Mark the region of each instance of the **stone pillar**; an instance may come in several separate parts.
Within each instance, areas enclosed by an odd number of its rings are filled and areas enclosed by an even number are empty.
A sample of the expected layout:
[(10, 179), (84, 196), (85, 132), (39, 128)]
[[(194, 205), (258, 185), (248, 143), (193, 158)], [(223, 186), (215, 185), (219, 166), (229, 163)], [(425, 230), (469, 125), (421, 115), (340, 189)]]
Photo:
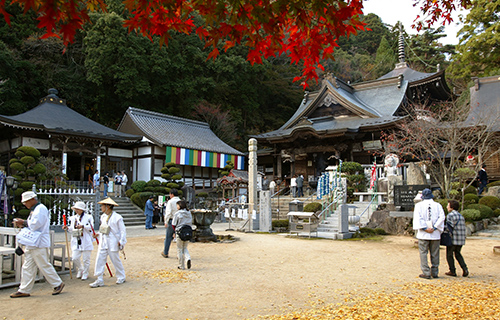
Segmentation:
[(248, 194), (249, 224), (248, 222), (249, 229), (247, 230), (252, 231), (253, 229), (253, 219), (252, 217), (254, 210), (257, 210), (256, 202), (257, 200), (257, 139), (251, 138), (248, 143), (249, 158), (248, 171)]
[(348, 209), (348, 205), (342, 203), (339, 207), (338, 230), (337, 239), (348, 239), (352, 237), (352, 235), (349, 231), (348, 216), (349, 216)]
[(271, 200), (271, 196), (270, 191), (260, 191), (259, 214), (259, 230), (262, 232), (270, 232), (272, 229), (272, 221)]

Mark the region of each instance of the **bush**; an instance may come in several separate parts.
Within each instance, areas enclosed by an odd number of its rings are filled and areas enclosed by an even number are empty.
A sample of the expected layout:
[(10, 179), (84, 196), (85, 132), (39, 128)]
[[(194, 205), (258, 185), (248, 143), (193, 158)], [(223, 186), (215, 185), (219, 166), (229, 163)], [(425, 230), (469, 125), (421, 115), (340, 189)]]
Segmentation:
[(38, 163), (34, 165), (33, 169), (35, 172), (35, 173), (39, 175), (42, 174), (46, 173), (47, 169), (46, 169), (45, 165), (42, 164), (42, 163)]
[(145, 181), (139, 180), (137, 181), (136, 181), (131, 184), (131, 188), (136, 192), (143, 192), (145, 187), (147, 183)]
[(179, 189), (179, 184), (172, 182), (168, 183), (167, 182), (167, 187), (171, 189)]
[(480, 215), (479, 219), (485, 219), (491, 217), (493, 213), (493, 210), (489, 207), (485, 205), (479, 204), (472, 204), (466, 207), (468, 208), (465, 209), (473, 209), (478, 210), (480, 211)]
[(488, 184), (487, 183), (487, 187), (500, 186), (500, 179), (499, 181), (495, 181)]
[(196, 193), (196, 197), (201, 197), (199, 198), (204, 197), (206, 197), (204, 198), (208, 197), (208, 193), (206, 192), (201, 192), (197, 194)]
[(178, 174), (174, 175), (171, 177), (171, 180), (180, 180), (182, 177), (182, 175)]
[(162, 167), (160, 171), (164, 174), (169, 172), (169, 168), (167, 167)]
[(144, 209), (145, 205), (146, 202), (153, 193), (151, 192), (137, 192), (133, 194), (132, 194), (130, 198), (131, 201), (135, 204), (142, 209)]
[(380, 228), (375, 228), (374, 230), (377, 235), (387, 235), (387, 233), (384, 229)]
[(164, 173), (161, 175), (161, 179), (162, 178), (166, 180), (170, 180), (171, 176), (169, 173)]
[(41, 155), (41, 153), (36, 148), (27, 146), (21, 146), (16, 150), (22, 152), (24, 155), (29, 156), (30, 156), (36, 159), (40, 157)]
[(177, 165), (173, 162), (168, 162), (170, 163), (166, 163), (165, 166), (166, 167), (171, 168), (169, 167), (174, 167)]
[(479, 203), (479, 197), (475, 194), (465, 194), (464, 197), (464, 207), (466, 207), (471, 204), (475, 204)]
[(147, 186), (144, 188), (144, 192), (145, 191), (153, 192), (155, 188), (156, 187)]
[(156, 187), (161, 185), (161, 182), (158, 180), (153, 179), (149, 181), (146, 184), (147, 187)]
[(131, 188), (125, 191), (125, 195), (129, 198), (135, 193), (135, 190)]
[(31, 164), (35, 162), (35, 158), (34, 158), (30, 156), (25, 156), (20, 159), (20, 160), (23, 164), (27, 165)]
[(178, 187), (179, 189), (183, 187), (185, 184), (184, 182), (180, 181), (178, 183), (177, 181)]
[(155, 190), (152, 190), (156, 193), (166, 194), (168, 188), (167, 188), (163, 186), (159, 186), (152, 188)]
[(34, 183), (31, 181), (24, 181), (19, 184), (19, 187), (25, 190), (31, 190)]
[(443, 208), (444, 212), (447, 213), (448, 211), (447, 212), (448, 199), (438, 199), (436, 200), (435, 198), (435, 202), (440, 203)]
[(17, 211), (16, 217), (22, 218), (23, 219), (27, 219), (30, 213), (30, 210), (28, 209), (21, 209)]
[(360, 163), (354, 162), (343, 162), (341, 169), (342, 174), (343, 173), (346, 173), (350, 175), (359, 174), (363, 174), (363, 169)]
[(179, 172), (180, 172), (180, 168), (176, 167), (170, 167), (168, 171), (168, 173), (172, 174), (170, 175), (174, 175)]
[(481, 198), (478, 203), (489, 207), (494, 210), (495, 209), (500, 208), (500, 200), (498, 197), (492, 196), (485, 196)]
[(464, 217), (466, 221), (475, 221), (480, 220), (480, 216), (481, 214), (479, 210), (473, 209), (463, 209), (461, 213), (463, 217)]
[(278, 228), (284, 228), (288, 229), (289, 227), (289, 221), (285, 219), (283, 220), (273, 220), (272, 223), (272, 227), (273, 229)]
[(18, 172), (26, 171), (25, 170), (26, 168), (25, 167), (22, 163), (18, 162), (13, 162), (15, 163), (10, 164), (10, 168)]
[(493, 212), (492, 216), (495, 217), (499, 217), (500, 215), (500, 208), (496, 208), (498, 209), (493, 210)]
[(314, 202), (307, 204), (304, 208), (304, 212), (314, 212), (321, 211), (322, 209), (322, 204), (318, 202)]
[(473, 186), (469, 186), (464, 190), (464, 194), (472, 194), (476, 195), (477, 193), (477, 189)]

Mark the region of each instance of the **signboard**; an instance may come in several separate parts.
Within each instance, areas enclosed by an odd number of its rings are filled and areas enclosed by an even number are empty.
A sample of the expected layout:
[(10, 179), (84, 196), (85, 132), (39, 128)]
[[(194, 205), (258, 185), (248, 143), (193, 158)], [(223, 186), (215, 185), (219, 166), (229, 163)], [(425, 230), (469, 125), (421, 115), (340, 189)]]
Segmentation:
[(394, 204), (397, 206), (401, 206), (410, 209), (414, 207), (414, 199), (418, 192), (430, 186), (426, 185), (395, 185), (394, 188)]

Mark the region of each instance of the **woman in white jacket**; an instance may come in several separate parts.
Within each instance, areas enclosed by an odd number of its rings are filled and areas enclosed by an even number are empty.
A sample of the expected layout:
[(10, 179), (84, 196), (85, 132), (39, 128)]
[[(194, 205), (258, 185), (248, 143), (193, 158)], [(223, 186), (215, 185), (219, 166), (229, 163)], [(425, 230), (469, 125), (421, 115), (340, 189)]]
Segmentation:
[(81, 201), (77, 201), (71, 208), (76, 214), (69, 218), (69, 226), (67, 226), (68, 232), (70, 233), (71, 237), (72, 260), (77, 272), (77, 278), (80, 278), (85, 281), (88, 277), (91, 253), (93, 249), (92, 227), (94, 222), (93, 218), (90, 214), (86, 214), (87, 208), (85, 203)]
[(113, 208), (119, 205), (110, 198), (107, 198), (97, 203), (101, 204), (101, 210), (103, 213), (100, 218), (101, 222), (99, 232), (99, 243), (95, 269), (94, 275), (98, 277), (96, 281), (90, 284), (90, 287), (95, 288), (100, 287), (104, 285), (103, 276), (108, 255), (115, 268), (117, 279), (116, 284), (122, 284), (126, 280), (124, 267), (119, 257), (119, 251), (122, 250), (126, 242), (126, 231), (122, 216), (114, 211)]

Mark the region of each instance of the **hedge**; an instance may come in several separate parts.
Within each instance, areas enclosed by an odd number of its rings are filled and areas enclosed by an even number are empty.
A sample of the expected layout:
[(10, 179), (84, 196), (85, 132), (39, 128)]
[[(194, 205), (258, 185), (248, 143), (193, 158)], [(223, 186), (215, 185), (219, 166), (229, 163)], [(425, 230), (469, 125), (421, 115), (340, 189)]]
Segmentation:
[(322, 209), (322, 204), (317, 202), (313, 202), (308, 204), (304, 207), (304, 212), (314, 212), (321, 211)]
[(136, 181), (131, 184), (131, 188), (136, 192), (143, 192), (145, 187), (147, 183), (145, 181), (139, 180), (137, 181)]
[(283, 220), (273, 220), (272, 223), (272, 228), (284, 228), (288, 229), (289, 227), (289, 221), (285, 219)]
[(133, 194), (132, 194), (130, 198), (131, 201), (135, 204), (142, 209), (144, 209), (145, 205), (146, 202), (153, 193), (151, 192), (137, 192)]
[(461, 213), (463, 217), (464, 217), (466, 221), (473, 221), (480, 220), (481, 211), (474, 209), (463, 209)]
[(490, 218), (493, 214), (493, 210), (489, 207), (485, 205), (479, 204), (474, 204), (467, 206), (466, 210), (467, 209), (475, 209), (480, 211), (480, 218), (478, 219), (483, 219)]
[(128, 188), (125, 192), (126, 195), (129, 199), (135, 192), (135, 190), (131, 188), (129, 190)]
[(465, 207), (471, 204), (475, 204), (479, 203), (479, 197), (475, 194), (465, 194), (464, 197), (464, 205)]
[(485, 205), (489, 207), (494, 210), (495, 209), (500, 208), (500, 200), (498, 197), (492, 196), (484, 196), (479, 200), (479, 204)]

